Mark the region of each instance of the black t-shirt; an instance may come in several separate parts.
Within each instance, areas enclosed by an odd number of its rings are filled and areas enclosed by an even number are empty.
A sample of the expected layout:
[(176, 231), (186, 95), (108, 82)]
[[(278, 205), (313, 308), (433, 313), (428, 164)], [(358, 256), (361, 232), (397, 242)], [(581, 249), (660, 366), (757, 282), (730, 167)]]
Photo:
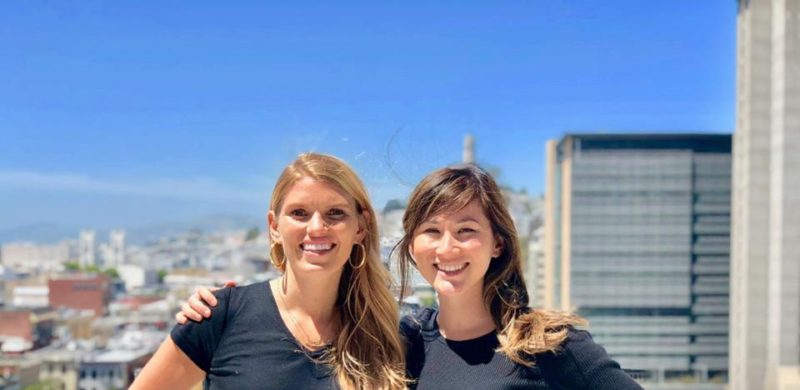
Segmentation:
[(505, 355), (496, 351), (499, 343), (496, 331), (471, 340), (459, 341), (448, 340), (440, 335), (437, 320), (437, 310), (426, 309), (415, 316), (405, 316), (401, 322), (401, 332), (407, 341), (407, 368), (409, 377), (417, 379), (415, 389), (537, 389), (542, 390), (561, 389), (624, 390), (643, 389), (622, 370), (618, 364), (610, 358), (602, 347), (594, 343), (588, 332), (571, 328), (567, 340), (562, 344), (558, 353), (545, 353), (534, 356), (535, 365), (531, 367), (516, 364)]
[(316, 361), (324, 354), (324, 350), (309, 352), (290, 333), (281, 318), (273, 295), (267, 281), (247, 286), (221, 289), (214, 293), (218, 300), (217, 306), (212, 308), (212, 316), (199, 323), (193, 322), (173, 327), (171, 336), (176, 345), (199, 367), (207, 373), (204, 388), (209, 389), (332, 389), (339, 388), (329, 365)]

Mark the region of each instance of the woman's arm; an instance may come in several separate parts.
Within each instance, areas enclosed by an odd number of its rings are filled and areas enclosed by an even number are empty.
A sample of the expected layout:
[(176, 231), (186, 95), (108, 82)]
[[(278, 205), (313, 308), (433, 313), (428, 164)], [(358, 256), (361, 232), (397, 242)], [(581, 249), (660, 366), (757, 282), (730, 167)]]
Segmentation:
[(195, 363), (175, 344), (169, 335), (150, 360), (141, 371), (134, 381), (130, 388), (134, 390), (143, 389), (189, 389), (196, 384), (204, 379), (206, 373), (194, 364)]

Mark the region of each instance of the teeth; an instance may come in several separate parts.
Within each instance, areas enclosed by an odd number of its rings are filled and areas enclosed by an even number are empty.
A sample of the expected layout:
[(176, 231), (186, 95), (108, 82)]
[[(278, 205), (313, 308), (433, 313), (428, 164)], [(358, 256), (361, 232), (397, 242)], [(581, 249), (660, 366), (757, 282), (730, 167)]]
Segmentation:
[(441, 270), (447, 272), (453, 272), (458, 271), (466, 267), (467, 263), (453, 264), (442, 264), (440, 263), (436, 266)]
[(303, 244), (303, 248), (304, 250), (315, 251), (321, 251), (328, 250), (332, 248), (332, 244), (328, 243), (324, 243), (314, 244), (308, 243), (310, 244)]

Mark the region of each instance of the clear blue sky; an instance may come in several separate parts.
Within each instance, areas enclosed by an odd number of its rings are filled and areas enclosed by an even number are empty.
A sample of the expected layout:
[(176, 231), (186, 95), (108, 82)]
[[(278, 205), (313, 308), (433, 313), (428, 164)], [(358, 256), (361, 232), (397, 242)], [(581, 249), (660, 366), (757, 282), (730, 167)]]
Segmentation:
[(570, 131), (587, 132), (605, 131), (732, 132), (735, 121), (735, 0), (620, 1), (410, 1), (370, 2), (160, 1), (112, 2), (93, 0), (74, 2), (37, 1), (0, 2), (0, 228), (43, 222), (80, 227), (129, 227), (221, 212), (254, 215), (264, 214), (269, 192), (280, 169), (299, 152), (310, 150), (332, 153), (350, 162), (363, 177), (379, 207), (392, 197), (405, 197), (413, 184), (431, 169), (460, 160), (463, 134), (475, 134), (478, 162), (501, 169), (503, 183), (535, 193), (543, 192), (544, 142)]

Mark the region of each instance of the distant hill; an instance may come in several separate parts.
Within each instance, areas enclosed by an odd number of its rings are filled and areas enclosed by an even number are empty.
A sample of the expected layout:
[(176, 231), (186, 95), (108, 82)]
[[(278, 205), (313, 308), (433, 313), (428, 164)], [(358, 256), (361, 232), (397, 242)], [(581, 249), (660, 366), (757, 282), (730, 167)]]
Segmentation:
[(71, 238), (77, 239), (80, 228), (76, 227), (71, 227), (54, 224), (44, 223), (37, 223), (8, 228), (0, 229), (0, 243), (22, 241), (32, 242), (41, 244), (58, 242), (64, 239)]
[[(221, 214), (215, 214), (188, 219), (148, 225), (129, 227), (124, 226), (114, 227), (126, 230), (126, 241), (130, 244), (141, 244), (158, 240), (162, 238), (176, 235), (194, 229), (206, 232), (225, 230), (246, 229), (254, 227), (264, 228), (266, 222), (260, 218), (250, 216)], [(46, 223), (40, 223), (0, 229), (0, 243), (24, 241), (42, 244), (55, 243), (67, 239), (77, 239), (81, 229), (92, 229), (88, 226), (80, 227), (72, 227)], [(96, 233), (96, 242), (104, 242), (108, 240), (108, 234), (111, 229), (94, 229)]]
[(211, 215), (190, 219), (126, 229), (126, 240), (132, 244), (141, 244), (156, 241), (164, 237), (174, 236), (190, 230), (198, 230), (206, 233), (211, 232), (225, 230), (248, 229), (253, 227), (257, 227), (263, 230), (266, 225), (266, 220), (249, 216), (237, 215), (217, 214), (219, 215)]

